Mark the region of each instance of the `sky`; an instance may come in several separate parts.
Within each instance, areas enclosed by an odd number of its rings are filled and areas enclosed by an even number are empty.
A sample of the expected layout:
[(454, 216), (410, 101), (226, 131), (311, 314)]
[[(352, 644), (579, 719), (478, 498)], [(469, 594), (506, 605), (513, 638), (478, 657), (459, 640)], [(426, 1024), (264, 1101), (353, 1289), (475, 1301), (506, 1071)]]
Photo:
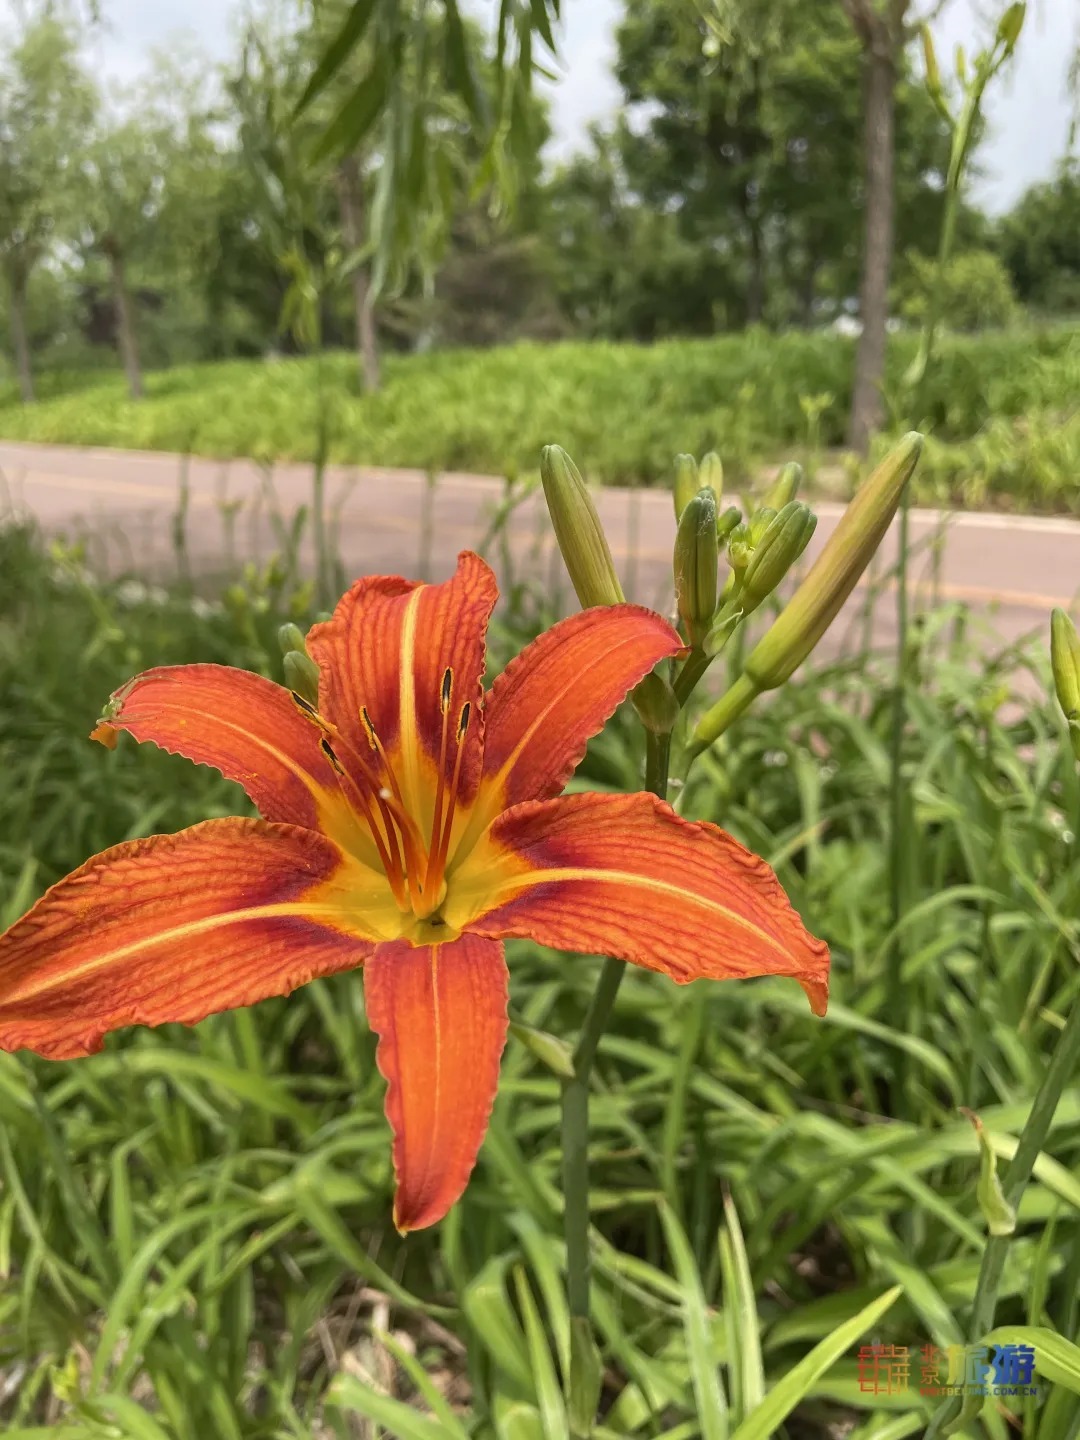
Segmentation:
[[(994, 214), (1006, 210), (1032, 182), (1049, 177), (1067, 145), (1070, 111), (1066, 80), (1069, 61), (1080, 39), (1080, 6), (1076, 0), (1031, 0), (1028, 18), (1013, 65), (994, 85), (987, 109), (990, 134), (977, 159), (983, 173), (976, 185), (976, 199)], [(609, 120), (619, 107), (619, 90), (612, 73), (615, 28), (623, 0), (563, 0), (564, 17), (560, 39), (559, 83), (549, 86), (554, 137), (548, 155), (560, 160), (585, 144), (589, 122)], [(179, 31), (193, 35), (210, 56), (222, 59), (231, 51), (241, 2), (226, 0), (100, 0), (108, 31), (95, 42), (95, 60), (103, 72), (125, 81), (135, 78), (144, 68), (152, 48), (167, 47)], [(942, 70), (960, 41), (973, 50), (972, 39), (981, 33), (976, 15), (988, 7), (988, 0), (950, 0), (934, 29)], [(0, 13), (18, 6), (19, 0), (0, 0)]]

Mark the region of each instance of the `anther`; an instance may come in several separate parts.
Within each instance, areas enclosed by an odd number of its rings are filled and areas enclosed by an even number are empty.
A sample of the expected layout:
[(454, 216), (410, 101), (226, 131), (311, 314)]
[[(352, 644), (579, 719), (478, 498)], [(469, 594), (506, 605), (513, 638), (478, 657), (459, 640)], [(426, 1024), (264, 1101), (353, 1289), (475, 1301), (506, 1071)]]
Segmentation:
[(345, 771), (328, 741), (324, 737), (319, 742), (320, 748), (332, 767), (339, 776), (343, 776)]
[(442, 681), (440, 706), (443, 714), (447, 712), (450, 702), (453, 679), (453, 673), (451, 668), (448, 666), (444, 673)]
[(458, 739), (459, 743), (464, 737), (468, 729), (471, 712), (471, 703), (466, 701), (462, 710), (458, 728)]
[(293, 701), (301, 711), (310, 717), (316, 719), (320, 718), (315, 706), (294, 690), (289, 692)]

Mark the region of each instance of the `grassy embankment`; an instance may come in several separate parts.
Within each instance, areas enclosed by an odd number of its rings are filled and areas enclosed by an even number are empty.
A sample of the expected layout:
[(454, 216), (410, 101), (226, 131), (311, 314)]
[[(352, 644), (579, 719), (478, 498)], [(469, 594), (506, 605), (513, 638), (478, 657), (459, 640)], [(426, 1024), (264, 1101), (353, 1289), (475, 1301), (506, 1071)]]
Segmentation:
[[(652, 483), (669, 474), (674, 453), (718, 448), (733, 475), (745, 474), (757, 461), (811, 455), (842, 443), (854, 351), (850, 341), (820, 335), (756, 333), (701, 341), (671, 341), (648, 347), (584, 342), (388, 358), (384, 391), (373, 397), (358, 396), (352, 357), (206, 364), (149, 375), (144, 403), (129, 402), (121, 375), (106, 373), (43, 377), (40, 404), (23, 409), (12, 386), (0, 390), (0, 436), (15, 440), (310, 460), (317, 445), (320, 383), (328, 404), (331, 458), (341, 461), (501, 474), (534, 470), (542, 444), (558, 438), (593, 478), (610, 483)], [(943, 341), (934, 398), (925, 417), (896, 416), (897, 429), (917, 421), (934, 436), (916, 483), (919, 500), (1052, 511), (1080, 511), (1080, 328), (1057, 327)], [(893, 393), (913, 353), (913, 336), (892, 341), (889, 375)]]

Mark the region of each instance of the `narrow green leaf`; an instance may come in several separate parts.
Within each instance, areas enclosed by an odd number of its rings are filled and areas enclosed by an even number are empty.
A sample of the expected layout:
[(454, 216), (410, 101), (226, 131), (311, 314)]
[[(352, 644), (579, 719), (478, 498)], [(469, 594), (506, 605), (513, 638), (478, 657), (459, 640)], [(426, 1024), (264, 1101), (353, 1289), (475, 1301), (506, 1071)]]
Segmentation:
[(568, 1432), (568, 1421), (554, 1363), (535, 1300), (523, 1266), (519, 1265), (514, 1268), (514, 1278), (519, 1308), (523, 1318), (526, 1342), (545, 1440), (564, 1440)]
[(365, 1385), (357, 1377), (340, 1374), (335, 1377), (326, 1398), (326, 1404), (345, 1413), (355, 1413), (374, 1421), (398, 1440), (446, 1440), (446, 1432), (441, 1423), (424, 1416), (411, 1406), (383, 1394)]
[(294, 118), (300, 115), (333, 77), (351, 53), (361, 43), (375, 8), (376, 0), (354, 0), (338, 32), (325, 49), (311, 78), (293, 112)]
[(444, 1440), (469, 1440), (468, 1432), (418, 1360), (390, 1334), (377, 1332), (376, 1338), (381, 1345), (388, 1350), (398, 1364), (407, 1374), (435, 1418), (443, 1427)]
[(739, 1413), (741, 1418), (752, 1413), (765, 1397), (765, 1381), (756, 1298), (745, 1244), (736, 1208), (730, 1194), (725, 1191), (724, 1198), (726, 1229), (720, 1236), (723, 1283), (724, 1314), (731, 1331), (732, 1368), (738, 1372)]
[(473, 63), (464, 26), (457, 5), (457, 0), (444, 0), (446, 23), (446, 70), (448, 82), (464, 101), (474, 122), (483, 128), (487, 128), (486, 106), (474, 72)]
[(868, 1305), (819, 1344), (801, 1361), (791, 1368), (770, 1391), (756, 1411), (745, 1420), (732, 1435), (731, 1440), (769, 1440), (786, 1418), (803, 1399), (817, 1380), (868, 1330), (876, 1324), (902, 1294), (902, 1286), (895, 1286)]
[(331, 155), (346, 155), (355, 150), (370, 131), (384, 110), (393, 70), (392, 63), (389, 56), (378, 59), (367, 75), (356, 87), (334, 116), (312, 151), (312, 161), (317, 163)]
[(997, 1328), (984, 1338), (987, 1345), (1003, 1344), (1031, 1346), (1035, 1352), (1035, 1372), (1052, 1384), (1059, 1384), (1076, 1394), (1080, 1394), (1080, 1347), (1049, 1328), (1034, 1326), (1007, 1326)]
[(692, 1251), (684, 1231), (668, 1205), (661, 1200), (659, 1210), (666, 1241), (682, 1296), (683, 1319), (693, 1387), (703, 1440), (725, 1440), (729, 1433), (727, 1408), (717, 1363), (713, 1354), (711, 1327), (701, 1282)]

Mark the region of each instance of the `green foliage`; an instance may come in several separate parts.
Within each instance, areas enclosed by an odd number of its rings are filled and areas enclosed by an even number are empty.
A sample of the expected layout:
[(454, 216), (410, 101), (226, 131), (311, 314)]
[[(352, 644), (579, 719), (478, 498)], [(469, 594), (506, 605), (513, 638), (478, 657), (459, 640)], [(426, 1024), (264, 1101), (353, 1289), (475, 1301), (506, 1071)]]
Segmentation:
[(1080, 309), (1080, 161), (1070, 157), (1062, 162), (1054, 179), (1031, 187), (1001, 224), (998, 242), (1002, 256), (1012, 275), (1016, 291), (1021, 300), (1050, 313), (1074, 312)]
[[(786, 980), (678, 988), (642, 971), (629, 974), (597, 1059), (590, 1154), (594, 1180), (594, 1320), (604, 1361), (600, 1439), (716, 1435), (911, 1435), (924, 1429), (929, 1408), (912, 1389), (886, 1397), (860, 1390), (855, 1360), (859, 1344), (947, 1345), (961, 1338), (984, 1243), (978, 1142), (958, 1103), (979, 1114), (990, 1150), (1008, 1156), (1074, 990), (1080, 874), (1070, 856), (1080, 793), (1056, 708), (1010, 695), (1029, 665), (1045, 690), (1047, 664), (974, 631), (961, 609), (929, 615), (917, 634), (907, 865), (912, 894), (900, 1010), (881, 970), (889, 935), (884, 880), (890, 696), (875, 656), (855, 650), (781, 691), (699, 764), (678, 803), (684, 814), (719, 822), (770, 858), (808, 923), (834, 947), (834, 1002), (821, 1022)], [(0, 1055), (0, 1367), (20, 1366), (21, 1382), (0, 1401), (4, 1433), (121, 1440), (353, 1436), (367, 1417), (402, 1438), (566, 1436), (559, 1384), (572, 1346), (563, 1289), (556, 1075), (530, 1045), (511, 1039), (491, 1130), (466, 1198), (439, 1229), (400, 1240), (391, 1229), (389, 1140), (358, 977), (348, 975), (197, 1027), (113, 1036), (102, 1055), (64, 1066)], [(230, 589), (226, 604), (88, 577), (76, 552), (43, 553), (32, 534), (8, 527), (0, 538), (0, 764), (18, 783), (0, 788), (0, 909), (9, 921), (49, 882), (104, 845), (246, 808), (242, 793), (209, 771), (143, 745), (108, 752), (85, 739), (102, 700), (133, 671), (149, 664), (217, 659), (278, 675), (277, 623), (305, 619), (306, 596), (286, 572)], [(1036, 1344), (1050, 1395), (1016, 1422), (1032, 1440), (1068, 1435), (1075, 1413), (1080, 1263), (1080, 1089), (1067, 1093), (1019, 1211), (1001, 1286), (1000, 1338)], [(596, 967), (518, 943), (511, 954), (512, 1008), (523, 1025), (565, 1037), (579, 1025)], [(640, 728), (622, 714), (592, 746), (574, 784), (587, 788), (640, 785)], [(493, 630), (495, 668), (551, 617), (522, 584)], [(1004, 1437), (1005, 1423), (989, 1411), (970, 1433)]]
[[(639, 226), (659, 215), (661, 236), (641, 235), (642, 256), (680, 241), (683, 303), (672, 305), (667, 291), (653, 297), (667, 324), (656, 333), (757, 323), (808, 323), (856, 291), (862, 202), (861, 45), (837, 0), (774, 0), (677, 6), (662, 0), (630, 0), (617, 33), (617, 72), (630, 113), (616, 138)], [(897, 225), (901, 246), (933, 243), (941, 196), (928, 181), (948, 155), (943, 123), (921, 86), (908, 84), (902, 72), (897, 92)], [(626, 328), (609, 332), (645, 338), (647, 332)]]
[(905, 319), (917, 324), (925, 319), (931, 304), (936, 304), (938, 318), (946, 328), (966, 332), (1005, 327), (1018, 319), (1018, 308), (1009, 272), (999, 256), (988, 250), (967, 250), (953, 256), (942, 271), (940, 263), (912, 253), (907, 256), (908, 275), (900, 287), (900, 309)]
[[(296, 459), (313, 459), (319, 432), (319, 375), (333, 397), (329, 458), (337, 461), (498, 474), (534, 471), (541, 448), (561, 434), (592, 479), (615, 483), (668, 483), (673, 455), (688, 446), (698, 454), (718, 449), (734, 479), (748, 477), (757, 465), (808, 443), (808, 461), (819, 460), (818, 448), (841, 444), (852, 382), (853, 346), (837, 336), (793, 332), (774, 337), (760, 330), (740, 336), (662, 342), (649, 347), (603, 343), (520, 344), (489, 351), (438, 351), (387, 360), (383, 390), (359, 396), (349, 357), (187, 366), (147, 376), (147, 399), (133, 406), (116, 376), (81, 373), (49, 377), (33, 410), (18, 406), (15, 386), (0, 387), (0, 435), (8, 439)], [(936, 437), (918, 476), (922, 500), (1078, 511), (1076, 480), (1080, 431), (1075, 402), (1080, 384), (1080, 333), (1061, 325), (976, 338), (946, 337), (937, 362), (939, 378), (920, 423)], [(891, 384), (897, 384), (915, 351), (915, 336), (899, 335), (888, 357)]]

